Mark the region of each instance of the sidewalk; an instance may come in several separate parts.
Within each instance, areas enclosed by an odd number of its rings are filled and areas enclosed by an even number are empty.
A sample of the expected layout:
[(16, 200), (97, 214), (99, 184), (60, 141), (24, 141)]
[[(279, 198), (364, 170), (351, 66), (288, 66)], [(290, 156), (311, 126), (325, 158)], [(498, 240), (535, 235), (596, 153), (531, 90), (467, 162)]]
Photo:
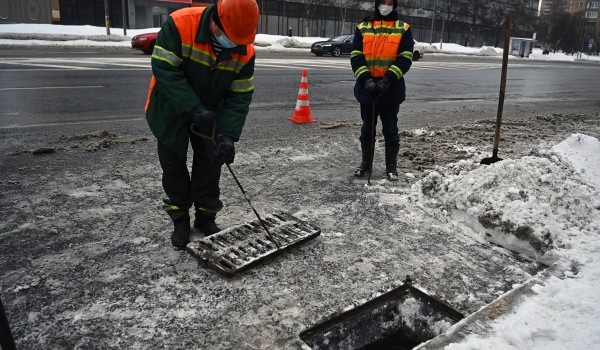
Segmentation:
[[(228, 281), (185, 252), (174, 251), (169, 244), (170, 221), (159, 208), (162, 191), (154, 141), (150, 134), (121, 135), (104, 132), (65, 138), (38, 139), (27, 148), (16, 146), (0, 158), (0, 189), (3, 194), (0, 204), (5, 219), (0, 226), (0, 290), (18, 348), (119, 349), (169, 348), (179, 349), (306, 349), (298, 334), (330, 316), (363, 303), (402, 284), (408, 274), (417, 287), (468, 316), (520, 285), (527, 283), (542, 266), (478, 238), (437, 208), (419, 200), (428, 184), (405, 174), (397, 184), (384, 181), (378, 146), (373, 186), (365, 186), (365, 181), (352, 178), (350, 170), (356, 159), (358, 126), (320, 127), (316, 124), (302, 128), (289, 124), (286, 141), (274, 137), (261, 125), (249, 131), (256, 136), (241, 141), (233, 168), (260, 214), (285, 210), (323, 229), (318, 238)], [(428, 136), (405, 136), (404, 151), (436, 150), (450, 162), (462, 163), (464, 176), (469, 177), (482, 153), (449, 152), (458, 139), (466, 143), (479, 136), (471, 131), (482, 124), (437, 130)], [(225, 173), (222, 182), (222, 198), (226, 205), (216, 222), (224, 228), (255, 219), (231, 178)], [(560, 131), (565, 135), (586, 125), (591, 133), (600, 131), (590, 118), (568, 118), (582, 122)], [(400, 166), (403, 170), (416, 173), (419, 164), (427, 169), (447, 163), (430, 164), (425, 160)], [(556, 123), (567, 125), (558, 116), (536, 124), (537, 130), (552, 129)], [(505, 134), (513, 140), (534, 126), (525, 124)], [(503, 151), (518, 159), (522, 145), (513, 145)], [(3, 130), (3, 140), (27, 137), (23, 132), (13, 133)], [(466, 322), (483, 333), (479, 318), (472, 317), (473, 323)], [(459, 341), (466, 334), (453, 332), (451, 342)], [(432, 343), (426, 349), (439, 349)]]

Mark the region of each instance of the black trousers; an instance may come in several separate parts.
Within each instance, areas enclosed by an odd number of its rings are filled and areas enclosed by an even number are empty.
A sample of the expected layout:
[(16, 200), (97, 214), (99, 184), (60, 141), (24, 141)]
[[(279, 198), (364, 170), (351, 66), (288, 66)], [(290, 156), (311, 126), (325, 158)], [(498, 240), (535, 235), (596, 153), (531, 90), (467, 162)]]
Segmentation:
[(375, 128), (377, 124), (378, 115), (382, 123), (382, 131), (385, 140), (385, 144), (389, 146), (394, 146), (399, 145), (398, 115), (400, 104), (375, 105), (375, 118), (373, 118), (373, 105), (361, 103), (360, 105), (361, 117), (363, 124), (361, 129), (361, 133), (359, 138), (361, 143), (368, 144), (374, 143), (373, 136), (373, 128)]
[(193, 152), (191, 174), (188, 170), (187, 158), (180, 158), (158, 141), (158, 155), (163, 173), (162, 178), (162, 184), (170, 205), (175, 206), (182, 210), (188, 210), (193, 204), (198, 213), (214, 216), (224, 206), (220, 200), (220, 189), (219, 185), (222, 166), (214, 161), (215, 147), (205, 140), (194, 134), (189, 134)]

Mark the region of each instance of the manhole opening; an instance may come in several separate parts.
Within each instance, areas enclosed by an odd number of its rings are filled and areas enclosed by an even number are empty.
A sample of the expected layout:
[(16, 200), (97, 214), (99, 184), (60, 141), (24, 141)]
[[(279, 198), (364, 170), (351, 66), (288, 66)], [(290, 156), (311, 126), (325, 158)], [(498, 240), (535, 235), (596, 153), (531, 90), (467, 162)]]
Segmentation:
[(300, 337), (311, 349), (378, 350), (392, 349), (397, 350), (410, 349), (443, 333), (451, 326), (463, 318), (462, 314), (436, 299), (408, 284), (397, 288), (348, 311), (333, 316), (301, 333)]

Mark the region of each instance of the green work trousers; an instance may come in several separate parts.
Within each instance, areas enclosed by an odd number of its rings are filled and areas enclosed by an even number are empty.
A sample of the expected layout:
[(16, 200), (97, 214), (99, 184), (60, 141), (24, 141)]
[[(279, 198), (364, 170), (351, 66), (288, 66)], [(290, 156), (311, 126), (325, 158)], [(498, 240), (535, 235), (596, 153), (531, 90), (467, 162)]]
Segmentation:
[(208, 140), (190, 133), (190, 141), (193, 152), (191, 177), (188, 169), (187, 158), (180, 158), (167, 147), (158, 142), (158, 155), (163, 173), (162, 178), (162, 184), (170, 205), (185, 211), (189, 209), (193, 204), (199, 213), (214, 216), (224, 206), (220, 200), (220, 190), (219, 186), (221, 171), (221, 165), (215, 162), (214, 152), (215, 148)]

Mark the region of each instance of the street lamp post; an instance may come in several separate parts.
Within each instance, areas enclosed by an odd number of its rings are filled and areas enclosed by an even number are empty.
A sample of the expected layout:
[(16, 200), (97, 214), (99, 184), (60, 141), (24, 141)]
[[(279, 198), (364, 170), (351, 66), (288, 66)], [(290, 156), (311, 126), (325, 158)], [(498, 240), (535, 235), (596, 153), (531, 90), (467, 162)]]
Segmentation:
[(123, 35), (126, 36), (126, 32), (127, 14), (128, 16), (126, 5), (126, 0), (122, 0), (122, 6), (123, 30)]
[(105, 18), (106, 31), (107, 35), (110, 35), (110, 24), (109, 9), (108, 0), (104, 0)]
[(434, 23), (436, 14), (437, 0), (435, 0), (432, 13), (431, 28), (430, 45), (432, 45), (434, 36)]
[(445, 24), (446, 19), (448, 10), (447, 5), (447, 0), (444, 0), (444, 10), (442, 16), (442, 24), (440, 42), (440, 51), (443, 47), (443, 38), (444, 34)]
[(581, 42), (580, 49), (578, 54), (578, 58), (582, 58), (586, 35), (587, 33), (587, 23), (584, 23), (584, 27), (581, 38)]

